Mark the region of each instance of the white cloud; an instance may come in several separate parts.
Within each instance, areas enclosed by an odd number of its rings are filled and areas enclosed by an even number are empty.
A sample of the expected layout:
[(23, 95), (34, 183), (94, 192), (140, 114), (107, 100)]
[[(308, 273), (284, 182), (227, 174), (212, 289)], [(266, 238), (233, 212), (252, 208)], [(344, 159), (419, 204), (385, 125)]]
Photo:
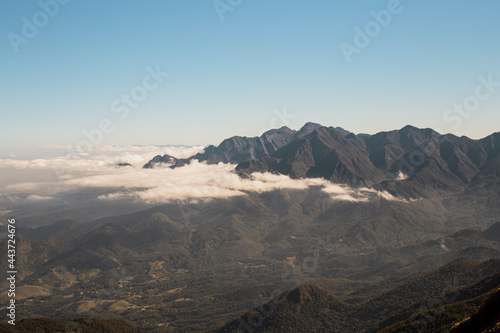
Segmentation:
[[(175, 200), (221, 198), (246, 195), (246, 192), (256, 192), (260, 193), (280, 189), (306, 189), (311, 186), (319, 186), (335, 200), (355, 202), (365, 202), (377, 198), (393, 201), (404, 201), (393, 196), (387, 192), (380, 192), (366, 188), (355, 189), (345, 185), (332, 183), (323, 179), (292, 179), (287, 176), (267, 173), (254, 173), (248, 178), (241, 178), (234, 171), (235, 165), (225, 164), (209, 165), (195, 161), (183, 167), (174, 169), (164, 168), (145, 169), (141, 167), (155, 155), (168, 154), (177, 157), (186, 157), (200, 151), (203, 147), (113, 146), (90, 150), (87, 155), (68, 154), (69, 147), (55, 147), (59, 152), (58, 156), (41, 158), (30, 160), (18, 160), (12, 159), (0, 160), (0, 168), (10, 168), (30, 174), (44, 169), (45, 175), (35, 181), (18, 181), (7, 183), (4, 190), (11, 195), (28, 195), (27, 199), (33, 201), (49, 200), (58, 193), (72, 189), (87, 188), (111, 188), (112, 192), (98, 198), (104, 200), (130, 199), (152, 203), (161, 203)], [(130, 163), (133, 167), (119, 167), (117, 163)]]
[(394, 180), (401, 181), (408, 179), (408, 176), (402, 172), (400, 171), (399, 171), (396, 179)]
[(41, 158), (28, 159), (0, 159), (0, 168), (6, 168), (10, 167), (19, 168), (67, 168), (71, 170), (85, 170), (86, 168), (107, 165), (115, 165), (119, 163), (128, 163), (137, 166), (141, 166), (148, 162), (153, 156), (167, 154), (179, 158), (185, 158), (193, 155), (203, 150), (202, 146), (190, 147), (180, 147), (172, 146), (168, 147), (148, 146), (104, 146), (87, 150), (81, 150), (81, 148), (63, 147), (58, 146), (51, 150), (47, 155), (57, 153), (58, 156)]
[(42, 201), (51, 200), (54, 198), (50, 196), (43, 196), (32, 194), (27, 197), (26, 200), (33, 201)]

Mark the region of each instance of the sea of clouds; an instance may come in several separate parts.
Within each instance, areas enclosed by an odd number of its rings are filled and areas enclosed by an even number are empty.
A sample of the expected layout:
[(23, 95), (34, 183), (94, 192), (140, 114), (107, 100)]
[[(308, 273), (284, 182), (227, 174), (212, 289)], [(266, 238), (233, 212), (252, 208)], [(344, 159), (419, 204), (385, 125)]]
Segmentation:
[[(172, 169), (165, 166), (145, 170), (142, 166), (155, 156), (167, 154), (179, 158), (185, 158), (203, 150), (201, 146), (194, 147), (174, 146), (163, 147), (157, 146), (103, 146), (80, 152), (70, 147), (47, 147), (37, 153), (35, 158), (17, 158), (13, 156), (0, 160), (0, 184), (4, 189), (3, 198), (13, 201), (22, 200), (29, 202), (49, 202), (56, 196), (67, 191), (84, 188), (103, 188), (112, 189), (106, 194), (97, 195), (99, 200), (118, 200), (129, 199), (150, 204), (165, 203), (181, 200), (218, 198), (226, 198), (245, 195), (249, 192), (256, 192), (260, 193), (280, 189), (306, 189), (312, 186), (317, 186), (330, 195), (333, 200), (356, 202), (365, 202), (377, 198), (394, 201), (403, 201), (386, 192), (381, 192), (366, 188), (354, 188), (341, 184), (335, 184), (323, 179), (292, 179), (288, 176), (265, 173), (253, 173), (249, 178), (241, 178), (234, 171), (236, 165), (219, 163), (215, 165), (209, 165), (195, 161), (183, 167)], [(128, 163), (132, 166), (119, 166), (120, 163)]]

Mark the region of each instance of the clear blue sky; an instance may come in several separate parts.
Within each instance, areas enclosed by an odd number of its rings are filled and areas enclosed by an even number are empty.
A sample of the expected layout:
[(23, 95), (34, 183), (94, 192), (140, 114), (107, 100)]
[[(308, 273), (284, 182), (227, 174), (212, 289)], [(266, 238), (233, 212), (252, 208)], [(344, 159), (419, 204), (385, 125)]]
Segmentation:
[[(45, 145), (75, 145), (85, 137), (82, 131), (96, 128), (102, 119), (109, 118), (115, 129), (103, 135), (102, 144), (216, 144), (226, 137), (237, 134), (253, 136), (272, 125), (281, 126), (283, 121), (274, 119), (274, 109), (284, 109), (295, 118), (289, 119), (288, 127), (297, 128), (307, 121), (343, 127), (354, 132), (373, 133), (402, 127), (407, 124), (435, 128), (479, 138), (500, 130), (500, 87), (467, 117), (454, 113), (461, 121), (444, 122), (444, 112), (474, 93), (479, 83), (476, 77), (491, 75), (500, 82), (500, 2), (466, 0), (421, 1), (400, 0), (400, 13), (392, 14), (391, 22), (375, 34), (368, 46), (359, 49), (348, 64), (339, 46), (343, 42), (354, 45), (355, 27), (363, 29), (374, 19), (370, 12), (388, 9), (388, 1), (314, 0), (243, 0), (241, 4), (224, 13), (222, 22), (211, 0), (183, 1), (179, 0), (123, 1), (68, 1), (52, 18), (40, 12), (42, 8), (38, 1), (4, 0), (0, 5), (0, 104), (1, 120), (0, 149), (13, 149)], [(111, 110), (113, 101), (142, 83), (149, 67), (154, 69), (158, 65), (170, 75), (122, 120)], [(35, 20), (40, 27), (34, 37), (26, 27), (23, 36), (24, 16), (31, 25)], [(13, 34), (26, 40), (13, 47)]]

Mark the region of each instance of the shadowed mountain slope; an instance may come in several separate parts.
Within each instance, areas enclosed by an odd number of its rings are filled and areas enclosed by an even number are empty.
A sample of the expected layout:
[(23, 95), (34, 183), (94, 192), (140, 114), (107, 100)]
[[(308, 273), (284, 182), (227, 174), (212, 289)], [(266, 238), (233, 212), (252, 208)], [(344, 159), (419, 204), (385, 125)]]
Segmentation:
[[(407, 277), (394, 285), (390, 279), (368, 289), (358, 291), (353, 299), (342, 300), (331, 292), (311, 283), (304, 284), (297, 288), (279, 295), (271, 300), (214, 331), (218, 333), (237, 332), (402, 332), (447, 332), (457, 322), (475, 313), (488, 298), (485, 310), (480, 310), (482, 321), (490, 325), (498, 320), (498, 310), (495, 306), (498, 296), (492, 296), (500, 284), (499, 260), (480, 263), (464, 260), (458, 260), (439, 268)], [(382, 293), (375, 288), (384, 286), (389, 291)], [(368, 302), (361, 301), (359, 297), (368, 297)], [(476, 332), (471, 330), (463, 332)], [(476, 328), (478, 323), (474, 321)]]
[(475, 140), (450, 134), (442, 135), (431, 129), (421, 129), (411, 126), (406, 126), (399, 130), (378, 133), (373, 135), (361, 134), (357, 135), (338, 127), (326, 127), (312, 123), (307, 123), (298, 132), (285, 127), (268, 131), (259, 137), (247, 137), (235, 136), (223, 141), (217, 146), (208, 146), (203, 152), (186, 159), (177, 159), (168, 155), (155, 157), (143, 167), (150, 168), (167, 163), (171, 168), (180, 167), (193, 160), (214, 164), (222, 162), (237, 164), (236, 171), (241, 175), (247, 175), (253, 172), (269, 172), (288, 175), (292, 178), (324, 178), (336, 183), (347, 184), (353, 186), (369, 186), (395, 194), (411, 197), (424, 195), (428, 196), (438, 192), (458, 192), (468, 189), (472, 191), (500, 186), (500, 133), (495, 133), (480, 140)]
[(220, 162), (237, 164), (241, 162), (260, 158), (271, 155), (280, 148), (310, 133), (322, 126), (314, 123), (307, 123), (298, 131), (292, 130), (285, 126), (267, 131), (258, 137), (250, 137), (234, 136), (224, 140), (217, 146), (211, 145), (205, 148), (203, 152), (186, 159), (178, 159), (168, 155), (160, 156), (156, 156), (143, 167), (150, 168), (163, 164), (161, 163), (169, 164), (173, 167), (180, 167), (188, 163), (193, 159), (210, 164), (216, 164)]

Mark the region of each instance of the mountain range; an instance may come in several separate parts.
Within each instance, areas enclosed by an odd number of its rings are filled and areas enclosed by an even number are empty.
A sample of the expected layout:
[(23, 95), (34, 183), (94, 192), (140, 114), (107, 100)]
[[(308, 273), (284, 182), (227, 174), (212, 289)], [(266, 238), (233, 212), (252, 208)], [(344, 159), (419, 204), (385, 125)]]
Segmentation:
[(193, 160), (214, 164), (222, 162), (237, 164), (237, 173), (249, 175), (253, 172), (269, 172), (288, 175), (292, 178), (324, 178), (336, 183), (347, 184), (353, 186), (370, 186), (403, 195), (421, 195), (436, 190), (455, 191), (470, 187), (472, 189), (483, 184), (496, 187), (500, 182), (500, 132), (494, 133), (480, 140), (474, 140), (464, 136), (460, 137), (450, 134), (442, 135), (431, 129), (421, 129), (411, 126), (406, 126), (399, 130), (378, 133), (373, 135), (352, 133), (339, 127), (326, 127), (313, 123), (307, 123), (298, 132), (285, 127), (268, 131), (259, 137), (245, 137), (235, 136), (223, 141), (217, 146), (208, 146), (203, 152), (186, 159), (177, 159), (171, 156), (156, 156), (143, 167), (150, 168), (165, 162), (172, 167), (180, 167)]
[[(102, 318), (126, 319), (140, 329), (170, 332), (203, 332), (217, 329), (260, 303), (268, 301), (274, 290), (291, 291), (300, 283), (312, 283), (334, 294), (330, 320), (345, 332), (368, 332), (371, 327), (382, 329), (406, 319), (408, 314), (396, 314), (402, 309), (427, 298), (438, 297), (444, 283), (456, 276), (459, 282), (453, 289), (500, 273), (500, 254), (499, 223), (491, 224), (490, 219), (481, 222), (487, 229), (462, 229), (450, 234), (439, 236), (445, 230), (455, 230), (450, 221), (460, 222), (438, 211), (444, 206), (429, 204), (433, 200), (406, 204), (399, 202), (348, 203), (331, 201), (326, 193), (313, 189), (307, 190), (284, 190), (229, 199), (220, 199), (201, 206), (194, 206), (190, 203), (163, 205), (135, 213), (109, 217), (81, 223), (61, 221), (68, 228), (62, 229), (49, 225), (23, 231), (17, 236), (19, 269), (18, 299), (21, 318), (44, 316), (68, 320), (97, 314)], [(354, 326), (347, 325), (354, 312), (359, 319)], [(425, 271), (436, 270), (432, 278), (427, 278)], [(440, 283), (431, 289), (432, 279)], [(6, 246), (1, 246), (0, 253), (6, 254)], [(0, 302), (4, 302), (5, 294), (0, 294)], [(5, 254), (0, 264), (7, 264)], [(186, 211), (191, 212), (186, 223)]]
[[(76, 318), (123, 319), (145, 332), (233, 332), (241, 325), (249, 332), (417, 332), (425, 324), (424, 332), (467, 331), (467, 327), (494, 328), (496, 291), (500, 285), (500, 167), (498, 132), (480, 140), (439, 134), (432, 130), (407, 126), (400, 130), (369, 135), (308, 123), (299, 132), (283, 127), (253, 138), (234, 137), (189, 158), (180, 159), (170, 156), (153, 156), (144, 168), (180, 168), (194, 160), (206, 163), (233, 163), (240, 177), (252, 177), (252, 172), (268, 172), (287, 175), (293, 178), (321, 178), (353, 188), (371, 187), (371, 191), (387, 191), (394, 196), (379, 195), (364, 201), (337, 200), (319, 186), (297, 189), (284, 188), (265, 192), (244, 191), (241, 196), (203, 200), (179, 200), (130, 211), (131, 203), (123, 201), (113, 210), (106, 201), (87, 200), (101, 194), (99, 189), (82, 189), (71, 193), (79, 204), (75, 211), (48, 206), (29, 219), (45, 223), (20, 226), (16, 239), (18, 272), (17, 291), (18, 316), (26, 327), (45, 325), (56, 327), (70, 323)], [(5, 239), (0, 246), (0, 266), (7, 267), (7, 247)], [(0, 306), (6, 305), (8, 284), (4, 281), (0, 295)], [(56, 321), (36, 321), (34, 317), (49, 317)], [(0, 280), (6, 281), (5, 271), (0, 271)]]

